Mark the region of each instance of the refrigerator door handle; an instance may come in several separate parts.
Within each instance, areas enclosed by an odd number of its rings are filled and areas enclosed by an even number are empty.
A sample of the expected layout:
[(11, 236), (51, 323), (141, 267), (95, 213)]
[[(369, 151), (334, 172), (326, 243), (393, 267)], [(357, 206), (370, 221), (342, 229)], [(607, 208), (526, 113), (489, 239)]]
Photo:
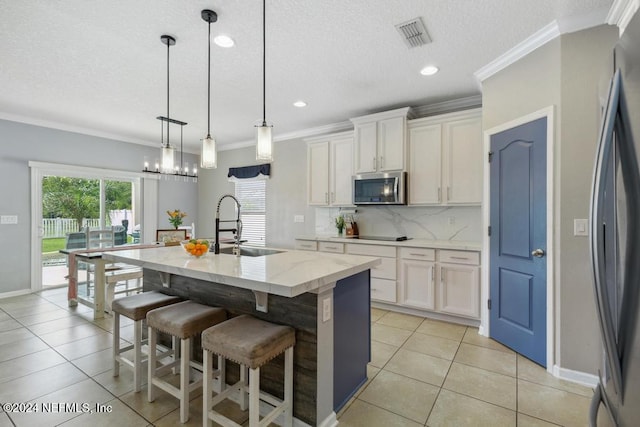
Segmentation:
[(604, 259), (604, 233), (602, 225), (602, 220), (604, 213), (604, 196), (606, 185), (606, 172), (605, 167), (608, 163), (613, 153), (613, 133), (619, 102), (620, 81), (621, 77), (618, 69), (611, 82), (607, 107), (605, 113), (600, 132), (600, 140), (597, 151), (596, 163), (593, 177), (592, 194), (590, 206), (590, 250), (595, 289), (595, 299), (607, 362), (610, 369), (611, 379), (616, 393), (623, 399), (622, 392), (622, 378), (620, 358), (618, 354), (615, 329), (609, 302), (609, 296), (607, 291), (604, 265), (602, 263)]

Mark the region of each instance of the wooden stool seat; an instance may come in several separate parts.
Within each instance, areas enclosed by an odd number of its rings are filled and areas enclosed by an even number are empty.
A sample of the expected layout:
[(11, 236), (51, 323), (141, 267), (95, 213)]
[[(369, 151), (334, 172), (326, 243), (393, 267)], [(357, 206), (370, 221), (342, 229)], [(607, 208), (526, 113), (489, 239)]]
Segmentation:
[[(180, 298), (153, 291), (117, 299), (113, 303), (112, 308), (114, 315), (114, 327), (113, 334), (114, 338), (113, 347), (113, 376), (119, 376), (119, 369), (121, 364), (133, 369), (134, 375), (134, 388), (135, 392), (140, 391), (142, 382), (142, 365), (148, 361), (142, 358), (142, 347), (143, 343), (142, 334), (142, 322), (145, 318), (147, 313), (152, 310), (161, 307), (180, 302)], [(120, 316), (122, 315), (134, 321), (134, 340), (133, 345), (120, 348)], [(133, 348), (134, 352), (133, 359), (129, 359), (121, 354)]]
[[(249, 392), (249, 427), (268, 426), (280, 413), (284, 413), (284, 426), (291, 426), (293, 418), (293, 349), (295, 345), (295, 330), (291, 327), (271, 323), (246, 315), (241, 315), (209, 328), (202, 333), (203, 360), (203, 425), (211, 425), (211, 420), (223, 426), (235, 426), (234, 422), (212, 409), (232, 393), (239, 391), (241, 410), (246, 409), (246, 393)], [(280, 400), (273, 396), (260, 392), (259, 384), (260, 376), (260, 367), (284, 352), (285, 354), (284, 399)], [(212, 353), (221, 357), (234, 361), (240, 364), (240, 381), (212, 397)], [(260, 421), (259, 407), (260, 399), (272, 405), (273, 409)], [(220, 367), (222, 385), (224, 386), (224, 367)], [(247, 379), (247, 367), (250, 373)]]
[[(155, 386), (162, 389), (180, 400), (180, 421), (185, 424), (189, 418), (189, 393), (202, 385), (202, 380), (190, 382), (190, 367), (203, 368), (191, 360), (191, 339), (206, 329), (227, 319), (226, 311), (221, 308), (207, 306), (190, 301), (184, 301), (179, 303), (149, 311), (146, 316), (149, 333), (149, 343), (150, 349), (149, 362), (148, 401), (152, 403), (155, 399)], [(156, 368), (155, 351), (157, 343), (157, 331), (163, 332), (180, 339), (180, 359), (171, 364)], [(180, 387), (178, 388), (159, 377), (165, 373), (167, 368), (171, 368), (179, 364), (180, 368)]]

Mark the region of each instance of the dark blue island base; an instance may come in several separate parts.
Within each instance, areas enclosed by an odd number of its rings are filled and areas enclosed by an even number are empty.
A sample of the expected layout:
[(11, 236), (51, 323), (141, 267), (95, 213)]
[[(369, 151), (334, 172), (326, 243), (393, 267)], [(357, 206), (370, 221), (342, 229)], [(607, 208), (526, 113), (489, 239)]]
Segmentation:
[[(294, 352), (294, 417), (312, 426), (333, 424), (337, 412), (357, 391), (367, 378), (367, 364), (370, 360), (370, 274), (367, 270), (323, 287), (316, 292), (310, 292), (291, 298), (275, 295), (268, 295), (268, 313), (256, 311), (255, 297), (252, 291), (227, 285), (175, 275), (169, 277), (169, 287), (162, 285), (168, 281), (158, 271), (144, 268), (144, 291), (156, 290), (201, 303), (225, 308), (231, 316), (248, 314), (267, 321), (291, 326), (296, 329), (296, 344)], [(261, 368), (261, 389), (282, 399), (283, 381), (283, 359), (281, 355)], [(240, 369), (232, 363), (227, 364), (228, 383), (236, 382)], [(326, 322), (323, 310), (328, 300), (332, 312)], [(195, 347), (195, 358), (202, 358), (198, 338)]]

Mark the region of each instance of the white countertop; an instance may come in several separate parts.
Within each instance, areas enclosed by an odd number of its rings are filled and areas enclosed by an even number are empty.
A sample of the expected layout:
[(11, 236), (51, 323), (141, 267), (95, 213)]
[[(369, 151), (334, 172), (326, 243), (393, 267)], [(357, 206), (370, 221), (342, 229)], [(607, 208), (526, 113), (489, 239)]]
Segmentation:
[(200, 258), (189, 256), (181, 246), (172, 246), (146, 249), (137, 249), (108, 252), (103, 253), (104, 258), (110, 261), (127, 263), (162, 272), (174, 274), (287, 297), (293, 297), (358, 273), (380, 264), (379, 258), (365, 256), (288, 250), (275, 254), (257, 257), (242, 256), (238, 257), (228, 254), (220, 254), (216, 255), (211, 252)]
[(351, 238), (328, 236), (297, 236), (297, 240), (323, 241), (359, 244), (382, 245), (400, 247), (415, 247), (424, 248), (445, 249), (458, 250), (481, 251), (483, 243), (458, 241), (447, 241), (423, 239), (411, 239), (403, 241), (368, 240), (367, 239)]

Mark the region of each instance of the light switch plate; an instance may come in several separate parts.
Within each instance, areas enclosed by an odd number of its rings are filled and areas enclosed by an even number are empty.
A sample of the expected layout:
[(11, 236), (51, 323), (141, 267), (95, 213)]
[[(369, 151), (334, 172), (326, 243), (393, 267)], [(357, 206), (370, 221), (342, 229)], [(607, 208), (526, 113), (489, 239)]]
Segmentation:
[(294, 218), (294, 223), (303, 223), (304, 221), (304, 215), (295, 215)]
[(18, 224), (18, 216), (16, 215), (4, 215), (0, 216), (0, 224)]
[(574, 236), (588, 236), (589, 232), (588, 231), (588, 219), (574, 219)]

